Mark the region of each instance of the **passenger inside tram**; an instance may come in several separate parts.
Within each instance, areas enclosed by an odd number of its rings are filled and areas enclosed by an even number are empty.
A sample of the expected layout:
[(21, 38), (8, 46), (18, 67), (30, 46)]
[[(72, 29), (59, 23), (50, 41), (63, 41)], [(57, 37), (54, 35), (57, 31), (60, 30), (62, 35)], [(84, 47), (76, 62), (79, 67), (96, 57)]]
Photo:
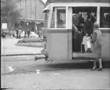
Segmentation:
[(81, 46), (81, 52), (91, 52), (91, 38), (87, 32), (85, 36), (83, 36), (82, 44), (81, 42), (82, 45)]
[[(73, 8), (73, 11), (72, 22), (73, 20), (72, 24), (73, 22), (72, 26), (73, 24), (72, 29), (72, 43), (73, 51), (76, 52), (91, 52), (91, 48), (89, 48), (89, 51), (84, 50), (84, 46), (82, 45), (83, 39), (85, 36), (89, 36), (87, 37), (91, 38), (93, 31), (93, 26), (96, 20), (96, 8), (92, 8), (94, 7), (90, 8), (86, 9), (88, 8), (80, 8), (76, 7), (78, 8)], [(89, 46), (92, 46), (90, 44), (92, 43), (89, 43)]]

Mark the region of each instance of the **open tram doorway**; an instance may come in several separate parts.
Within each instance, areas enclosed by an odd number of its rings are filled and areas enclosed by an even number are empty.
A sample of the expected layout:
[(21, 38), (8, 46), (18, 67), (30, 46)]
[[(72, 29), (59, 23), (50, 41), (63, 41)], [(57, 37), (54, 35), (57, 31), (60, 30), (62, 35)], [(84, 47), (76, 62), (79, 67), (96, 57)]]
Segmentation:
[(91, 48), (89, 48), (86, 46), (83, 45), (86, 43), (86, 39), (84, 42), (84, 36), (88, 36), (90, 40), (93, 32), (93, 24), (96, 22), (97, 18), (97, 7), (73, 7), (72, 10), (72, 52), (75, 53), (87, 53), (85, 52), (90, 53), (92, 52)]

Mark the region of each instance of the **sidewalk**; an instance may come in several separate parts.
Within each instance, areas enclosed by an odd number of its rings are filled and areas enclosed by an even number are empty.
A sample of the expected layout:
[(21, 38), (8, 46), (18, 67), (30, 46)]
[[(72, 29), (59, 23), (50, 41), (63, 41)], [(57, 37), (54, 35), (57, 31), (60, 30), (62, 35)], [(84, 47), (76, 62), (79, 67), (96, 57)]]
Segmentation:
[(31, 55), (40, 54), (42, 49), (42, 47), (28, 47), (18, 46), (16, 45), (18, 41), (19, 40), (21, 39), (9, 38), (5, 38), (7, 39), (1, 39), (1, 56), (14, 55)]

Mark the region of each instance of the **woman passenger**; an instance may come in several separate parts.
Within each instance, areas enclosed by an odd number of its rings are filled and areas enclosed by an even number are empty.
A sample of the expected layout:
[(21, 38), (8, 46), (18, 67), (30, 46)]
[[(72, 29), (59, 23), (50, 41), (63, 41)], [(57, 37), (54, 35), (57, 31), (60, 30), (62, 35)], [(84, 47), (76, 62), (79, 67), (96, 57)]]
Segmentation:
[[(94, 29), (92, 39), (93, 49), (93, 53), (95, 57), (96, 60), (93, 62), (93, 68), (91, 69), (96, 70), (94, 69), (98, 68), (98, 70), (102, 70), (103, 67), (102, 62), (101, 54), (102, 44), (101, 45), (102, 40), (101, 37), (102, 39), (102, 34), (99, 28), (98, 24), (94, 24)], [(97, 65), (98, 63), (98, 67)]]

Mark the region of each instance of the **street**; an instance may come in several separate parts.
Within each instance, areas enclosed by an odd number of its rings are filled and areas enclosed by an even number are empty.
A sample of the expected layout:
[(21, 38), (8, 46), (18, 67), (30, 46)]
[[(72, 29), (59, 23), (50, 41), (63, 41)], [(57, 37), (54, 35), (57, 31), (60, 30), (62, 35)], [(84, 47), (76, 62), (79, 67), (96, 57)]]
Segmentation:
[(17, 44), (17, 43), (20, 39), (11, 38), (7, 38), (5, 39), (1, 39), (1, 55), (8, 55), (12, 54), (10, 55), (17, 54), (32, 54), (41, 53), (39, 52), (43, 49), (41, 48), (37, 48), (37, 49), (34, 47), (23, 47), (15, 45)]
[[(8, 90), (40, 90), (45, 89), (49, 90), (54, 89), (64, 89), (68, 90), (69, 89), (73, 90), (78, 89), (87, 89), (85, 90), (92, 89), (90, 90), (97, 89), (110, 90), (110, 67), (105, 65), (105, 68), (101, 71), (93, 71), (91, 70), (88, 62), (82, 62), (72, 61), (68, 61), (68, 63), (57, 63), (53, 61), (54, 62), (47, 62), (43, 60), (35, 61), (35, 54), (39, 54), (41, 52), (42, 48), (38, 47), (30, 47), (16, 46), (16, 44), (18, 40), (16, 39), (5, 39), (0, 41), (2, 42), (1, 49), (1, 87), (4, 88), (8, 88)], [(5, 56), (9, 54), (12, 54), (12, 56)]]

